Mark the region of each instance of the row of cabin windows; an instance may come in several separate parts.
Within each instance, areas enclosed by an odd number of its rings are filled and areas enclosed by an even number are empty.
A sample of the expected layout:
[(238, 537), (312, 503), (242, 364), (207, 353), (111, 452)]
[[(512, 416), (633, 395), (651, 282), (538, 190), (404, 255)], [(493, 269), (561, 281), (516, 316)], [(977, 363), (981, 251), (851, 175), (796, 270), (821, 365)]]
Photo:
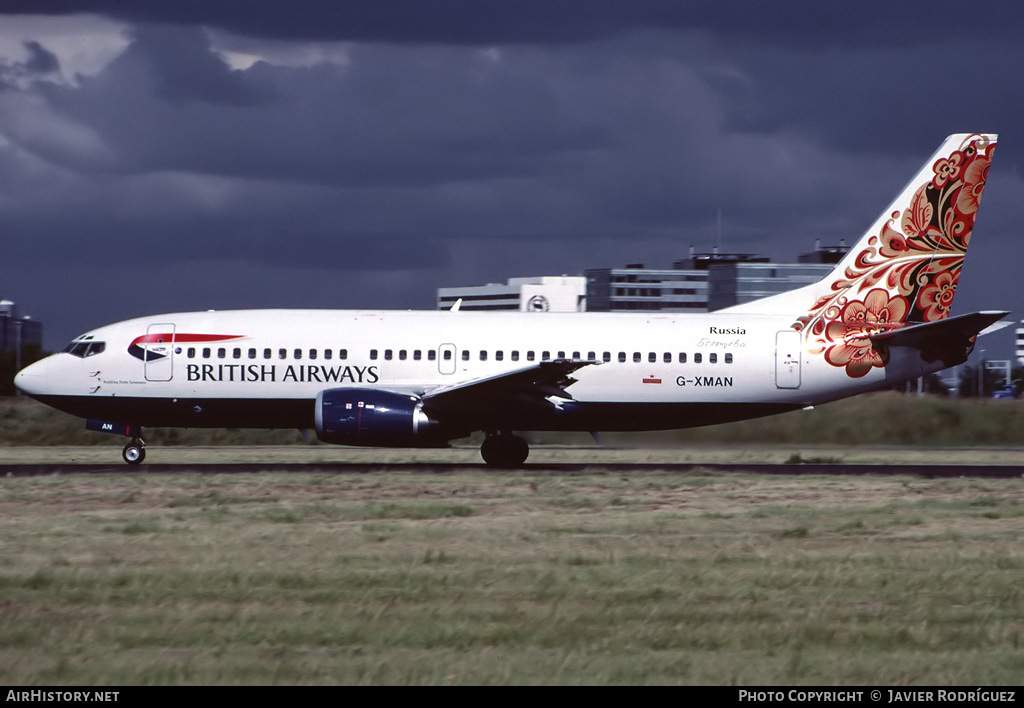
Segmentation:
[[(305, 356), (311, 360), (333, 360), (334, 349), (296, 349), (291, 350), (292, 358), (300, 361)], [(387, 361), (423, 360), (423, 350), (400, 350), (384, 349), (382, 358)], [(688, 354), (684, 352), (677, 353), (663, 352), (660, 358), (663, 363), (672, 363), (674, 359), (679, 363), (688, 363)], [(242, 359), (244, 351), (248, 359), (258, 359), (258, 348), (250, 348), (246, 351), (237, 347), (231, 349), (231, 359)], [(269, 360), (274, 358), (274, 349), (265, 347), (262, 351), (262, 359)], [(216, 348), (216, 359), (228, 359), (228, 348)], [(656, 363), (660, 360), (657, 352), (648, 352), (645, 359), (649, 363)], [(445, 348), (441, 353), (443, 361), (451, 361), (455, 352)], [(641, 363), (645, 358), (643, 352), (633, 352), (631, 358), (634, 363)], [(502, 350), (493, 351), (494, 361), (504, 361), (506, 353)], [(278, 348), (277, 359), (288, 359), (289, 350), (285, 348)], [(717, 351), (707, 354), (707, 362), (713, 364), (719, 361)], [(348, 349), (338, 349), (336, 358), (345, 361), (348, 357)], [(434, 350), (426, 350), (426, 360), (435, 362), (438, 353)], [(625, 364), (630, 358), (627, 352), (618, 352), (617, 361)], [(509, 361), (520, 361), (520, 352), (513, 349), (509, 354)], [(379, 350), (371, 348), (369, 358), (374, 361), (382, 357)], [(525, 351), (525, 361), (536, 361), (536, 351)], [(204, 359), (213, 358), (212, 348), (203, 348), (201, 354)], [(703, 363), (703, 353), (693, 353), (692, 363)], [(186, 353), (189, 359), (196, 358), (198, 350), (191, 346)], [(488, 350), (479, 350), (479, 361), (487, 361), (489, 356)], [(612, 353), (604, 351), (600, 359), (606, 363), (612, 361)], [(540, 361), (552, 359), (550, 350), (541, 351)], [(462, 350), (461, 359), (468, 362), (472, 356), (470, 350)], [(725, 353), (723, 359), (726, 364), (733, 364), (733, 353)], [(586, 361), (597, 361), (597, 352), (589, 351)], [(573, 351), (571, 360), (582, 361), (581, 351)], [(567, 351), (556, 351), (555, 359), (566, 359)]]
[[(404, 361), (410, 359), (410, 352), (407, 350), (398, 350), (397, 355), (397, 360)], [(419, 361), (423, 359), (422, 350), (412, 350), (411, 355), (411, 359), (415, 361)], [(396, 358), (394, 350), (386, 349), (383, 356), (384, 360), (392, 360)], [(438, 353), (434, 350), (427, 350), (426, 355), (427, 361), (435, 361)], [(378, 360), (379, 356), (379, 350), (375, 349), (370, 349), (370, 360)], [(451, 352), (446, 350), (443, 357), (446, 361), (451, 359)]]
[[(254, 360), (259, 358), (259, 349), (249, 347), (247, 351), (237, 347), (231, 349), (230, 358), (237, 359), (243, 359), (243, 351), (248, 359)], [(321, 357), (325, 360), (332, 360), (335, 355), (333, 349), (308, 349), (307, 353), (309, 360), (315, 360)], [(273, 348), (263, 348), (261, 357), (265, 360), (273, 359), (275, 355)], [(216, 358), (221, 359), (229, 358), (228, 349), (222, 347), (216, 349)], [(283, 360), (289, 358), (289, 350), (285, 348), (278, 348), (276, 354), (277, 358)], [(299, 360), (304, 357), (304, 350), (299, 348), (291, 350), (292, 358)], [(213, 350), (207, 347), (202, 349), (201, 358), (208, 359), (213, 357)], [(195, 347), (189, 347), (186, 353), (188, 358), (196, 358), (199, 353)], [(339, 349), (336, 356), (340, 360), (346, 360), (348, 356), (348, 349)]]
[[(663, 363), (673, 363), (674, 355), (670, 352), (665, 352), (660, 356)], [(505, 351), (495, 350), (493, 354), (494, 361), (505, 361)], [(651, 363), (656, 363), (660, 358), (657, 352), (648, 352), (646, 360)], [(394, 350), (386, 349), (383, 353), (383, 360), (393, 360), (396, 356)], [(642, 352), (632, 352), (632, 362), (639, 363), (645, 359)], [(487, 361), (491, 353), (487, 350), (479, 350), (478, 357), (479, 361)], [(707, 363), (719, 363), (718, 352), (708, 353)], [(678, 363), (688, 363), (688, 354), (680, 351), (676, 356)], [(507, 358), (511, 361), (520, 361), (520, 351), (512, 350)], [(537, 360), (535, 351), (525, 351), (525, 360), (531, 362)], [(454, 354), (452, 350), (443, 350), (441, 359), (451, 361)], [(541, 351), (540, 361), (552, 360), (552, 351)], [(472, 357), (472, 352), (466, 349), (461, 351), (461, 359), (468, 362)], [(630, 356), (625, 352), (618, 352), (618, 362), (626, 363)], [(602, 352), (601, 360), (606, 363), (612, 361), (612, 352)], [(377, 360), (381, 357), (378, 349), (370, 349), (370, 360)], [(580, 351), (573, 351), (571, 358), (574, 362), (584, 360)], [(703, 363), (703, 353), (693, 353), (693, 363)], [(586, 361), (597, 361), (597, 352), (591, 351), (587, 353)], [(725, 353), (723, 359), (726, 364), (733, 364), (733, 353)], [(567, 351), (556, 351), (555, 359), (566, 359)], [(398, 360), (407, 359), (407, 350), (398, 350)], [(419, 360), (419, 351), (415, 350), (413, 360)], [(435, 352), (429, 351), (429, 359), (433, 361)]]
[[(719, 363), (719, 353), (710, 351), (707, 355), (707, 362), (712, 364)], [(660, 360), (657, 352), (648, 352), (646, 358), (647, 363), (656, 363)], [(689, 359), (687, 352), (680, 352), (675, 355), (677, 363), (687, 363)], [(704, 355), (701, 351), (692, 355), (692, 363), (699, 364), (704, 363)], [(665, 351), (661, 356), (661, 362), (668, 364), (673, 362), (673, 354)], [(633, 363), (640, 363), (645, 360), (642, 352), (632, 352), (632, 359)], [(728, 352), (723, 355), (724, 364), (732, 364), (734, 360), (732, 352)], [(627, 352), (618, 352), (618, 361), (624, 364), (627, 360)], [(605, 351), (603, 361), (610, 361), (609, 354)]]

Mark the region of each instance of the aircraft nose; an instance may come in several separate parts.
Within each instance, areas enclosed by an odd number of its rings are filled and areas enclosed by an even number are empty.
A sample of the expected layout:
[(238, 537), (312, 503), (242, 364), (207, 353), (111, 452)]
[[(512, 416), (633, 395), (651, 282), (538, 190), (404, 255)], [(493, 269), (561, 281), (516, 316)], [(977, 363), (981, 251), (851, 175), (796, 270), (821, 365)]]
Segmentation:
[(47, 392), (48, 376), (48, 358), (28, 366), (17, 373), (14, 379), (15, 386), (23, 393), (30, 396), (43, 395)]

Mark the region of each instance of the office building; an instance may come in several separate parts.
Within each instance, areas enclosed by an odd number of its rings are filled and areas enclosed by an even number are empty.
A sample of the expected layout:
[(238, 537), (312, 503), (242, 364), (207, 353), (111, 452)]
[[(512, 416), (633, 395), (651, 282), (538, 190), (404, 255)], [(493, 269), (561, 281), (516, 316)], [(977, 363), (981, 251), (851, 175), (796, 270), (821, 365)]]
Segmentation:
[(575, 312), (585, 310), (586, 280), (579, 276), (541, 276), (511, 278), (505, 284), (493, 283), (477, 286), (438, 288), (437, 293), (437, 308), (441, 310), (451, 309), (461, 299), (459, 310), (503, 310), (545, 312)]

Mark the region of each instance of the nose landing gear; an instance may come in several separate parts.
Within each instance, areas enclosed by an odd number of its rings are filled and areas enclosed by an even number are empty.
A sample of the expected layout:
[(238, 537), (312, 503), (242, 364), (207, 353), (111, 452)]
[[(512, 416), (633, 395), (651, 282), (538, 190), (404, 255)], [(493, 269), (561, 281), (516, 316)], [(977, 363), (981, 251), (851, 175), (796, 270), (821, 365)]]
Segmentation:
[(117, 422), (111, 422), (95, 419), (87, 419), (86, 424), (86, 429), (116, 435), (130, 437), (131, 441), (122, 449), (122, 458), (128, 465), (137, 465), (142, 463), (146, 456), (145, 443), (141, 437), (142, 430), (140, 425)]
[(506, 432), (488, 433), (481, 447), (481, 455), (485, 463), (492, 467), (513, 468), (522, 466), (529, 454), (529, 447), (527, 442), (521, 437)]
[(126, 444), (122, 451), (122, 456), (125, 462), (130, 465), (139, 465), (144, 461), (146, 454), (144, 441), (140, 438), (134, 437), (130, 443)]

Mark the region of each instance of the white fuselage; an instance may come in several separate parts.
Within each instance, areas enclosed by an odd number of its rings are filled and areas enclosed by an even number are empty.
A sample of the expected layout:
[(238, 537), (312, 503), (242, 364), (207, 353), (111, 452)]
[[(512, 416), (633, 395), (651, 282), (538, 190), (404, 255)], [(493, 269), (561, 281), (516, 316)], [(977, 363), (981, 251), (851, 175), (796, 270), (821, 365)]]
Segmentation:
[[(76, 415), (143, 425), (299, 427), (311, 426), (312, 403), (321, 390), (338, 387), (369, 388), (417, 395), (515, 371), (544, 360), (596, 361), (574, 372), (566, 391), (586, 417), (529, 415), (527, 420), (503, 420), (500, 425), (518, 429), (649, 429), (681, 427), (739, 419), (827, 401), (886, 385), (884, 369), (854, 380), (805, 350), (791, 317), (743, 314), (645, 314), (387, 311), (252, 310), (165, 314), (122, 322), (94, 330), (75, 341), (103, 343), (98, 354), (85, 348), (52, 356), (18, 374), (18, 386), (30, 395)], [(700, 411), (709, 403), (717, 412), (705, 417)], [(554, 411), (564, 402), (551, 398)]]

